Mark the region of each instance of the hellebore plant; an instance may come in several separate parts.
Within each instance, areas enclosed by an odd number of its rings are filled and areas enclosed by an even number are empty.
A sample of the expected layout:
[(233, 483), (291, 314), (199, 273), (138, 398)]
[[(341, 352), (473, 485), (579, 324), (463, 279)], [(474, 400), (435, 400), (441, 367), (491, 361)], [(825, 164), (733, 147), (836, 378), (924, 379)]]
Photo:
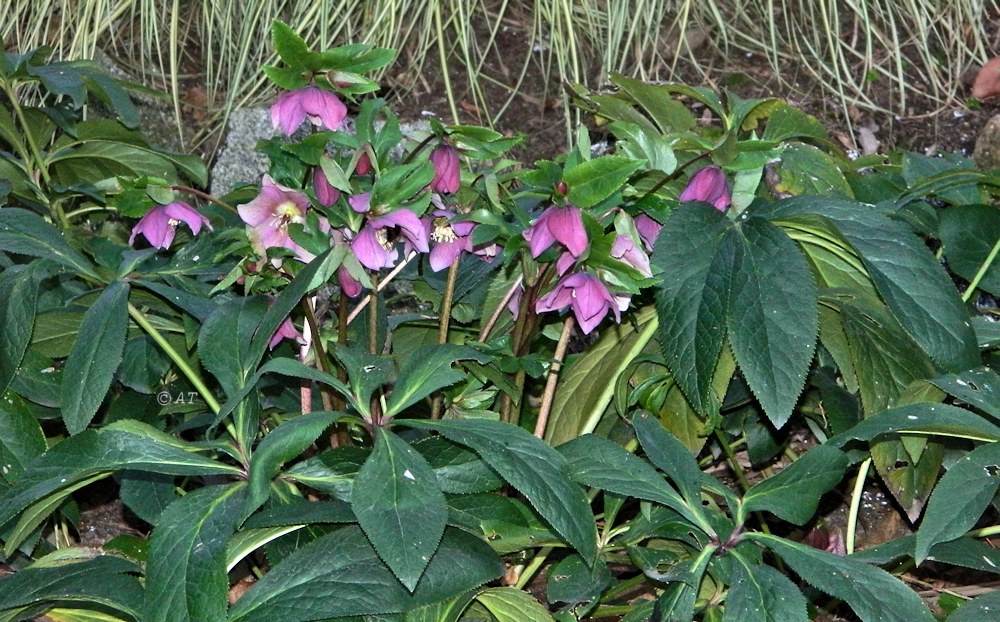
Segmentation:
[(580, 209), (572, 205), (558, 206), (554, 205), (545, 209), (534, 224), (523, 232), (523, 236), (527, 240), (532, 257), (536, 258), (551, 247), (555, 242), (561, 243), (574, 258), (579, 258), (587, 248), (588, 242), (587, 234), (583, 224)]
[(600, 279), (586, 272), (576, 272), (563, 277), (549, 293), (537, 300), (536, 313), (548, 312), (571, 308), (577, 322), (584, 334), (589, 334), (602, 322), (609, 310), (614, 313), (616, 321), (620, 323), (621, 317), (618, 303)]
[[(303, 224), (310, 205), (308, 197), (303, 193), (279, 184), (269, 175), (264, 175), (260, 194), (250, 202), (236, 207), (241, 218), (247, 224), (250, 241), (255, 252), (262, 257), (266, 257), (267, 248), (286, 248), (300, 254), (303, 250), (292, 240), (288, 231), (288, 224)], [(277, 267), (281, 262), (279, 257), (271, 261)]]
[(456, 192), (460, 186), (460, 161), (458, 151), (452, 146), (442, 143), (431, 152), (430, 159), (434, 168), (434, 177), (431, 183), (431, 190), (438, 193), (449, 194)]
[(270, 109), (273, 128), (278, 129), (286, 136), (291, 136), (307, 118), (315, 126), (331, 130), (337, 130), (341, 128), (347, 115), (347, 109), (343, 102), (333, 93), (315, 86), (308, 86), (292, 91), (281, 93)]
[(687, 202), (698, 201), (711, 204), (718, 210), (724, 212), (731, 205), (731, 195), (725, 175), (721, 168), (714, 166), (708, 166), (697, 171), (691, 178), (688, 184), (681, 193), (679, 197), (679, 202)]
[(176, 227), (181, 223), (186, 224), (194, 235), (198, 234), (203, 226), (211, 231), (212, 227), (208, 218), (184, 202), (173, 202), (168, 204), (155, 207), (139, 220), (132, 230), (129, 240), (129, 244), (133, 244), (138, 235), (142, 235), (153, 247), (168, 250), (174, 239), (176, 232)]
[(366, 222), (351, 242), (351, 248), (360, 263), (371, 271), (394, 267), (399, 257), (396, 247), (397, 233), (405, 239), (408, 250), (424, 253), (429, 252), (428, 235), (424, 225), (416, 214), (405, 208), (396, 209), (381, 216), (372, 218), (371, 197), (370, 193), (362, 193), (349, 198), (349, 204), (355, 212), (367, 214)]

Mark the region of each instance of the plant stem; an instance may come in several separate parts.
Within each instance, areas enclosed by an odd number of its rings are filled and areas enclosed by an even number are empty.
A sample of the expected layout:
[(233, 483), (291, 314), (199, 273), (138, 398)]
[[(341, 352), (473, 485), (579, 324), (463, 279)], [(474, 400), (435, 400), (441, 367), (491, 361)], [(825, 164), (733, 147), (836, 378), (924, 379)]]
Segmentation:
[(493, 313), (480, 332), (478, 337), (478, 341), (485, 342), (493, 328), (496, 324), (503, 311), (507, 306), (517, 290), (521, 285), (523, 281), (523, 276), (519, 276), (514, 282), (496, 308)]
[[(313, 305), (309, 298), (303, 298), (301, 305), (303, 309), (305, 318), (312, 338), (312, 345), (315, 355), (315, 363), (318, 370), (325, 373), (329, 373), (327, 362), (326, 354), (322, 344), (318, 326), (313, 309)], [(330, 387), (320, 384), (320, 394), (324, 409), (328, 411), (334, 411), (334, 406)]]
[[(379, 292), (387, 286), (405, 267), (408, 263), (416, 257), (416, 251), (412, 251), (403, 261), (389, 272), (384, 279), (376, 283), (372, 282), (374, 286), (373, 293)], [(370, 302), (373, 299), (369, 296), (362, 299), (347, 317), (345, 327), (351, 323)]]
[(852, 495), (849, 509), (845, 547), (848, 555), (852, 554), (855, 550), (858, 515), (860, 506), (862, 499), (864, 487), (868, 472), (872, 463), (872, 458), (868, 457), (859, 468)]
[[(449, 268), (448, 276), (441, 304), (439, 323), (438, 344), (447, 344), (454, 291), (457, 280), (459, 261), (456, 259)], [(443, 401), (440, 391), (434, 398), (432, 403), (431, 416), (432, 419), (440, 419)]]
[(238, 210), (234, 207), (218, 199), (212, 195), (185, 185), (172, 185), (171, 189), (187, 193), (215, 204), (233, 213), (237, 213)]
[(563, 329), (556, 347), (553, 361), (549, 369), (545, 387), (534, 432), (535, 436), (541, 440), (544, 436), (557, 385), (559, 372), (563, 363), (569, 339), (572, 333), (574, 322), (574, 316), (570, 314), (565, 318)]
[(979, 269), (973, 279), (969, 284), (962, 296), (962, 302), (968, 302), (973, 293), (1000, 252), (1000, 240), (999, 238), (992, 248), (986, 259)]
[(550, 546), (546, 546), (541, 548), (534, 556), (530, 562), (521, 573), (514, 587), (518, 589), (523, 589), (525, 585), (529, 582), (545, 562), (548, 556), (554, 549)]
[[(378, 346), (378, 306), (377, 301), (378, 293), (380, 289), (379, 284), (374, 282), (375, 287), (370, 293), (368, 297), (369, 302), (368, 321), (368, 347), (369, 353), (373, 355), (377, 354)], [(372, 278), (375, 282), (377, 278), (374, 274)]]

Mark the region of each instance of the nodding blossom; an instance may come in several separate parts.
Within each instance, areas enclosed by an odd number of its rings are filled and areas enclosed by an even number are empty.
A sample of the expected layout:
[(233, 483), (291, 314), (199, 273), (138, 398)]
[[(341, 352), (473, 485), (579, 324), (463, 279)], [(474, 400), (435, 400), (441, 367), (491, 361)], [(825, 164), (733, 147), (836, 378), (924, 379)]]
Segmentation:
[[(236, 207), (241, 218), (250, 228), (248, 232), (252, 247), (260, 256), (266, 256), (266, 249), (274, 247), (283, 247), (299, 253), (303, 250), (292, 241), (288, 231), (288, 225), (292, 223), (304, 224), (307, 210), (310, 204), (308, 197), (302, 193), (277, 183), (268, 175), (264, 175), (261, 192), (254, 200)], [(278, 258), (272, 261), (276, 267), (281, 263)]]
[(328, 178), (321, 168), (315, 167), (312, 175), (313, 187), (318, 203), (324, 207), (329, 207), (336, 203), (342, 192), (330, 184)]
[(635, 226), (646, 250), (651, 252), (661, 229), (662, 225), (647, 215), (645, 214), (640, 214), (634, 218)]
[(536, 302), (536, 313), (559, 310), (570, 307), (582, 331), (588, 335), (605, 318), (609, 309), (613, 312), (618, 323), (621, 319), (619, 303), (610, 293), (602, 281), (596, 277), (586, 272), (576, 272), (562, 278), (551, 291)]
[(587, 249), (588, 239), (583, 223), (580, 209), (572, 205), (565, 206), (551, 206), (545, 209), (534, 225), (524, 231), (523, 235), (528, 242), (532, 257), (536, 258), (558, 241), (564, 246), (574, 258), (578, 258)]
[(441, 144), (432, 151), (429, 158), (434, 168), (434, 177), (430, 185), (431, 191), (447, 194), (456, 192), (460, 186), (460, 163), (458, 151), (453, 147), (446, 144)]
[(282, 93), (270, 108), (273, 127), (280, 130), (286, 136), (291, 136), (307, 118), (315, 125), (330, 130), (337, 130), (341, 128), (347, 115), (347, 109), (343, 102), (333, 93), (315, 86), (309, 86)]
[(717, 166), (708, 166), (697, 171), (691, 178), (688, 184), (679, 196), (679, 202), (699, 201), (711, 204), (718, 210), (724, 212), (731, 205), (731, 195), (724, 172)]
[(651, 277), (652, 275), (649, 257), (644, 251), (636, 247), (632, 239), (627, 236), (619, 235), (614, 240), (610, 253), (611, 257), (628, 265), (635, 269), (641, 274), (646, 277)]
[(422, 219), (426, 225), (429, 239), (432, 244), (429, 255), (429, 263), (433, 271), (437, 272), (449, 267), (457, 261), (463, 252), (473, 252), (470, 235), (475, 227), (475, 223), (465, 221), (453, 222), (454, 213), (442, 210), (437, 210), (430, 216), (426, 216)]
[(152, 246), (162, 249), (168, 249), (174, 239), (177, 226), (182, 222), (187, 225), (194, 235), (198, 234), (203, 226), (213, 230), (208, 219), (192, 207), (184, 202), (174, 202), (169, 204), (156, 206), (143, 216), (133, 228), (129, 240), (129, 245), (133, 244), (137, 235), (142, 235)]
[[(428, 235), (424, 225), (416, 214), (404, 207), (375, 218), (370, 218), (351, 241), (351, 248), (360, 263), (368, 269), (375, 270), (392, 267), (398, 259), (398, 253), (395, 247), (397, 234), (401, 235), (410, 247), (419, 252), (429, 252)], [(370, 211), (370, 193), (362, 193), (348, 198), (349, 205), (357, 212), (366, 213)]]
[(291, 339), (300, 345), (305, 344), (305, 340), (302, 334), (295, 327), (290, 317), (286, 317), (283, 322), (279, 326), (271, 337), (268, 344), (269, 350), (273, 350), (283, 339)]

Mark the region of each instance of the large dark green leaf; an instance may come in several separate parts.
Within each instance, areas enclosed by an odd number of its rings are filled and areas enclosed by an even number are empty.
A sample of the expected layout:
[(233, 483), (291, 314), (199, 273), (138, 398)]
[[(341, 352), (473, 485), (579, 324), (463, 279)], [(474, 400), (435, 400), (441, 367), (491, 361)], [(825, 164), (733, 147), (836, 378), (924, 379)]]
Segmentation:
[(793, 582), (770, 566), (762, 565), (747, 566), (740, 560), (733, 567), (732, 586), (726, 599), (725, 613), (722, 622), (806, 622), (809, 618), (807, 614), (805, 598)]
[(40, 271), (36, 265), (6, 269), (0, 277), (0, 325), (3, 329), (0, 333), (0, 396), (4, 393), (12, 380), (23, 358), (31, 339), (35, 318)]
[(10, 393), (0, 399), (0, 474), (5, 481), (12, 483), (19, 479), (27, 464), (45, 451), (47, 447), (45, 436), (38, 421), (22, 399)]
[(823, 443), (809, 450), (797, 460), (777, 474), (754, 485), (744, 496), (744, 503), (747, 511), (767, 510), (784, 520), (797, 525), (803, 525), (813, 517), (822, 495), (831, 489), (840, 482), (848, 465), (848, 460), (846, 454), (832, 446)]
[(230, 609), (231, 622), (303, 622), (334, 617), (400, 613), (467, 592), (499, 576), (502, 569), (497, 557), (482, 540), (456, 529), (446, 529), (438, 551), (428, 566), (420, 583), (411, 595), (378, 557), (359, 526), (348, 526), (306, 545), (290, 555), (266, 575)]
[(99, 278), (87, 258), (69, 246), (65, 239), (56, 228), (32, 212), (22, 209), (9, 207), (0, 210), (0, 250), (49, 259), (95, 279)]
[(993, 591), (977, 597), (959, 607), (952, 615), (947, 618), (947, 622), (995, 622), (997, 616), (997, 612), (1000, 611), (1000, 591)]
[(71, 349), (64, 368), (61, 401), (62, 417), (68, 431), (73, 435), (86, 429), (104, 400), (122, 357), (128, 326), (128, 299), (129, 287), (125, 282), (117, 281), (109, 285), (85, 315), (78, 338)]
[(554, 619), (549, 612), (528, 593), (509, 587), (495, 587), (485, 590), (475, 598), (494, 616), (498, 622), (554, 622)]
[(226, 570), (226, 546), (239, 520), (246, 490), (245, 484), (202, 487), (189, 493), (166, 508), (152, 536), (146, 571), (146, 590), (143, 619), (147, 622), (223, 622), (227, 619), (226, 604), (229, 585)]
[[(941, 214), (939, 233), (949, 268), (966, 280), (971, 282), (981, 268), (1000, 236), (1000, 212), (995, 207), (987, 205), (957, 205), (944, 210)], [(1000, 268), (995, 261), (984, 274), (978, 286), (995, 295), (1000, 295)]]
[(71, 549), (57, 552), (29, 567), (0, 579), (0, 610), (8, 610), (39, 603), (80, 603), (80, 608), (87, 608), (88, 604), (117, 611), (136, 620), (141, 619), (139, 610), (142, 598), (142, 588), (137, 579), (129, 575), (138, 571), (137, 567), (130, 562), (116, 556), (93, 556), (82, 551)]
[(215, 376), (227, 394), (234, 394), (244, 385), (259, 362), (259, 358), (253, 357), (249, 351), (249, 344), (260, 324), (262, 318), (267, 309), (265, 298), (255, 297), (253, 298), (239, 298), (222, 305), (205, 321), (199, 334), (198, 353), (205, 368)]
[(563, 180), (569, 189), (568, 197), (571, 203), (583, 209), (596, 205), (611, 196), (614, 192), (619, 191), (628, 178), (642, 166), (642, 162), (619, 156), (606, 156), (585, 161), (565, 171)]
[(1000, 419), (1000, 374), (989, 368), (979, 368), (937, 378), (932, 381), (935, 385), (949, 394), (974, 407), (981, 409), (995, 419)]
[(733, 247), (723, 244), (731, 225), (724, 215), (710, 206), (694, 203), (674, 210), (660, 233), (651, 261), (662, 274), (663, 282), (657, 290), (657, 307), (660, 325), (658, 335), (668, 366), (690, 402), (699, 412), (708, 413), (719, 410), (712, 389), (712, 380), (724, 341)]
[(470, 347), (450, 344), (420, 346), (410, 353), (400, 366), (400, 370), (392, 393), (386, 406), (386, 416), (394, 416), (419, 400), (442, 388), (446, 387), (465, 378), (465, 374), (452, 368), (452, 364), (458, 360), (475, 360), (480, 363), (489, 362), (490, 358)]
[(440, 437), (435, 436), (420, 440), (412, 445), (427, 461), (436, 475), (439, 487), (443, 492), (453, 494), (467, 494), (487, 492), (501, 488), (504, 482), (492, 468), (473, 451)]
[(899, 580), (880, 568), (814, 548), (808, 545), (787, 540), (768, 534), (752, 533), (745, 536), (764, 545), (780, 558), (806, 582), (814, 587), (847, 603), (863, 622), (933, 622), (934, 618), (916, 593)]
[(732, 231), (726, 242), (735, 246), (728, 314), (729, 339), (743, 375), (772, 423), (779, 428), (787, 422), (802, 390), (813, 354), (818, 328), (816, 290), (812, 275), (800, 250), (784, 232), (762, 219), (751, 218)]
[(866, 441), (888, 434), (905, 434), (938, 435), (989, 441), (1000, 441), (1000, 428), (972, 411), (945, 404), (933, 403), (917, 403), (893, 408), (868, 418), (849, 430), (830, 439), (828, 443), (837, 446), (842, 446), (852, 439)]
[(361, 526), (383, 560), (408, 590), (413, 591), (418, 584), (424, 570), (435, 553), (443, 533), (448, 513), (444, 496), (439, 487), (434, 472), (420, 454), (389, 430), (382, 429), (377, 435), (374, 450), (357, 474), (352, 491), (351, 504)]
[(539, 514), (587, 560), (595, 559), (597, 551), (597, 533), (590, 507), (581, 488), (568, 479), (567, 460), (552, 448), (526, 431), (518, 427), (493, 421), (468, 419), (439, 421), (399, 420), (400, 425), (435, 430), (452, 441), (471, 447), (505, 479), (528, 499)]
[(919, 564), (926, 558), (935, 544), (956, 539), (974, 526), (993, 499), (1000, 484), (1000, 443), (989, 443), (970, 452), (952, 466), (939, 480), (929, 500), (924, 517), (916, 534), (915, 559)]

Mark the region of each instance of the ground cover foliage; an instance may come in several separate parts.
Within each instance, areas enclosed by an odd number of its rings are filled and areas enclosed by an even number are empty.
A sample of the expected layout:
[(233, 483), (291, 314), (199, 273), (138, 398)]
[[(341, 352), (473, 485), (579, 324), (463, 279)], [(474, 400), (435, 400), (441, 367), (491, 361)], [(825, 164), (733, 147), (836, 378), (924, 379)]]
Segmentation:
[[(583, 127), (568, 154), (526, 165), (506, 157), (519, 140), (482, 127), (437, 124), (407, 136), (368, 76), (393, 62), (393, 51), (361, 44), (317, 50), (277, 21), (270, 38), (280, 60), (263, 71), (281, 92), (271, 111), (282, 136), (258, 145), (272, 163), (261, 183), (218, 198), (204, 195), (205, 166), (197, 159), (148, 144), (124, 84), (88, 61), (54, 61), (47, 49), (5, 54), (0, 69), (0, 198), (0, 391), (0, 533), (10, 574), (0, 579), (1, 619), (110, 620), (809, 620), (841, 615), (867, 621), (988, 620), (999, 603), (994, 591), (968, 600), (957, 591), (928, 604), (901, 578), (915, 569), (960, 568), (995, 575), (999, 560), (992, 547), (1000, 466), (995, 349), (1000, 340), (988, 298), (997, 292), (1000, 219), (991, 201), (999, 180), (960, 157), (896, 153), (847, 159), (817, 120), (779, 100), (750, 100), (700, 87), (611, 76), (612, 92), (574, 87), (575, 104), (615, 137), (610, 153), (595, 152)], [(79, 499), (104, 479), (146, 530), (93, 548), (73, 545)], [(916, 531), (856, 552), (857, 508), (868, 481), (880, 481)], [(823, 500), (841, 494), (850, 506), (846, 530), (804, 539), (797, 528), (819, 527)], [(83, 118), (82, 106), (97, 100), (114, 118)], [(727, 464), (732, 482), (709, 474)], [(749, 480), (745, 460), (766, 476)]]

